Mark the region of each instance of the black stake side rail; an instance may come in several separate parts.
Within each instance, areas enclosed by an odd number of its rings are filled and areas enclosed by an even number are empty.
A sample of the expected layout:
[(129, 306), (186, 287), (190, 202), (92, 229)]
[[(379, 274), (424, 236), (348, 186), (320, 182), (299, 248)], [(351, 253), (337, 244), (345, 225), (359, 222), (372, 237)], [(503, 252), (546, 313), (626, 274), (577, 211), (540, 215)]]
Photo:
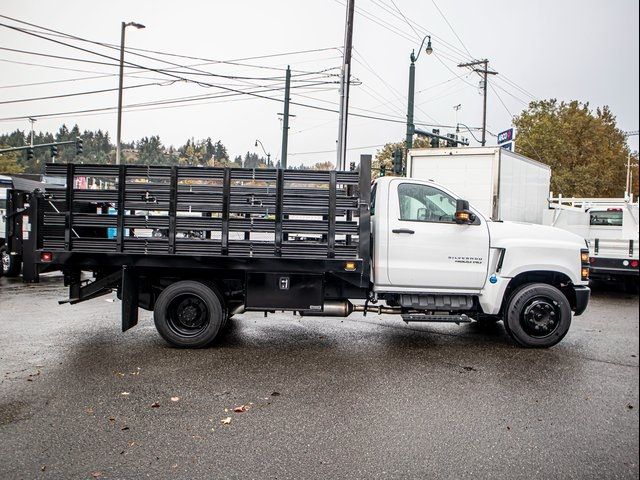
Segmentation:
[[(294, 261), (281, 262), (291, 269), (295, 263), (320, 271), (333, 271), (349, 277), (358, 274), (361, 286), (368, 285), (370, 262), (370, 155), (361, 155), (360, 172), (145, 166), (124, 165), (47, 164), (46, 175), (66, 177), (66, 188), (48, 190), (44, 199), (57, 207), (44, 213), (40, 243), (42, 251), (53, 252), (53, 262), (85, 268), (124, 265), (190, 265), (195, 269), (200, 258), (208, 267), (251, 269), (252, 263), (273, 269), (277, 267), (269, 259), (289, 259)], [(79, 179), (100, 179), (108, 189), (75, 188)], [(142, 229), (153, 229), (163, 233), (162, 237), (135, 236)], [(357, 269), (353, 272), (344, 271), (345, 261), (352, 261)]]

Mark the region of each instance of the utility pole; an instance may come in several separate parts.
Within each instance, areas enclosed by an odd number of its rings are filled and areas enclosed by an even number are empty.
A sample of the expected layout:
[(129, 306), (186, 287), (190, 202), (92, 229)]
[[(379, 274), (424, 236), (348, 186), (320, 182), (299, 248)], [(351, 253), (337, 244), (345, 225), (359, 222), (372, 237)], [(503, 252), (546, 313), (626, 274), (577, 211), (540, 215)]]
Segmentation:
[(31, 125), (30, 140), (30, 146), (33, 147), (34, 137), (34, 124), (37, 120), (35, 118), (31, 118), (31, 117), (28, 119)]
[(282, 142), (282, 146), (280, 168), (285, 169), (287, 168), (287, 159), (289, 124), (289, 117), (290, 93), (291, 71), (289, 65), (286, 72), (285, 93), (284, 104), (283, 123)]
[[(639, 165), (631, 163), (631, 152), (629, 152), (627, 162), (626, 182), (625, 189), (625, 198), (629, 198), (631, 196), (632, 184), (632, 172), (631, 167)], [(632, 136), (637, 136), (639, 133), (638, 129), (634, 131), (623, 132), (626, 139)]]
[(343, 54), (343, 63), (341, 73), (340, 96), (339, 119), (339, 124), (337, 148), (337, 159), (336, 168), (339, 170), (346, 170), (347, 132), (349, 93), (351, 61), (353, 34), (353, 28), (355, 5), (355, 0), (347, 0), (347, 5), (345, 31), (345, 36)]
[(488, 65), (489, 61), (486, 59), (480, 60), (462, 64), (459, 64), (458, 67), (476, 67), (482, 64), (483, 68), (482, 69), (472, 68), (473, 71), (482, 75), (483, 77), (483, 117), (482, 136), (481, 145), (484, 146), (486, 145), (486, 129), (487, 107), (488, 75), (497, 75), (498, 72), (488, 70)]

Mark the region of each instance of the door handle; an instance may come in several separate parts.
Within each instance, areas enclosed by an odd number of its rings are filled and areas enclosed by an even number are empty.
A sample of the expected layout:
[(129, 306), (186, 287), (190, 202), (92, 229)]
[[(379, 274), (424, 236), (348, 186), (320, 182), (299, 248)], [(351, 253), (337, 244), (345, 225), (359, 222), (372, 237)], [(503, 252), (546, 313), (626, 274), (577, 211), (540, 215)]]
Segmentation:
[(394, 229), (393, 228), (392, 233), (399, 233), (397, 234), (404, 233), (409, 234), (413, 234), (416, 232), (413, 230), (408, 229), (404, 228), (400, 228), (402, 229)]

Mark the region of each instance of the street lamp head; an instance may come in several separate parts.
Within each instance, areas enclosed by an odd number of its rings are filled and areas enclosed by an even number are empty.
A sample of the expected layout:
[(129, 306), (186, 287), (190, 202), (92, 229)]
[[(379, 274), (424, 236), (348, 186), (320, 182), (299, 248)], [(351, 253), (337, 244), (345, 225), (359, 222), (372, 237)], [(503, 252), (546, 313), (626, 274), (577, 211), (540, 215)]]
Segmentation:
[(254, 146), (257, 147), (258, 145), (258, 139), (257, 141), (256, 139), (255, 144)]
[(134, 22), (130, 22), (125, 26), (132, 26), (138, 29), (144, 29), (145, 27), (145, 25), (138, 23)]
[(431, 38), (432, 37), (428, 36), (428, 41), (427, 46), (425, 50), (425, 52), (429, 55), (433, 53), (433, 50), (431, 42)]

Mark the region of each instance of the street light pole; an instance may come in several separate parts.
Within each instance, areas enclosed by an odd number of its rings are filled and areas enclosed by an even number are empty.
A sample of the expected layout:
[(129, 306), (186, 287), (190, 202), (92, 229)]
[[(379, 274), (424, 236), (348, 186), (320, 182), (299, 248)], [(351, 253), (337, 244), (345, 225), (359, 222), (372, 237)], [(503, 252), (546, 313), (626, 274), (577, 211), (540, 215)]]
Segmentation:
[(267, 152), (262, 142), (258, 139), (256, 139), (255, 143), (255, 147), (257, 147), (259, 143), (264, 153), (267, 157), (268, 165), (270, 162), (270, 153)]
[(429, 55), (433, 52), (430, 35), (427, 35), (422, 39), (417, 56), (413, 50), (410, 56), (409, 82), (408, 101), (406, 130), (406, 149), (408, 150), (412, 148), (413, 140), (413, 136), (415, 132), (414, 117), (414, 106), (415, 84), (415, 63), (418, 59), (425, 41), (429, 39), (425, 51)]
[(126, 27), (133, 26), (138, 29), (146, 28), (141, 24), (133, 22), (126, 23), (122, 21), (121, 26), (121, 40), (120, 53), (119, 76), (117, 123), (116, 154), (116, 163), (118, 166), (121, 162), (121, 139), (122, 117), (123, 82), (124, 70), (124, 56), (125, 34)]

